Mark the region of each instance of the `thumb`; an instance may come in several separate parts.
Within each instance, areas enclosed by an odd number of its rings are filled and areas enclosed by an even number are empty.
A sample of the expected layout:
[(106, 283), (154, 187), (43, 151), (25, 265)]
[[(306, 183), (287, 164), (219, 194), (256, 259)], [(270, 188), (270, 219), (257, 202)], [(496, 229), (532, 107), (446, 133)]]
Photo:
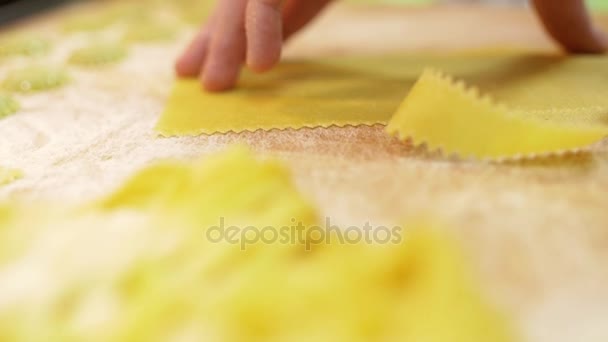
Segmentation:
[(592, 20), (585, 6), (584, 0), (564, 0), (560, 1), (550, 0), (534, 0), (533, 2), (538, 14), (548, 33), (568, 51), (578, 53), (600, 53), (605, 51), (608, 47), (608, 41), (604, 35), (593, 27)]

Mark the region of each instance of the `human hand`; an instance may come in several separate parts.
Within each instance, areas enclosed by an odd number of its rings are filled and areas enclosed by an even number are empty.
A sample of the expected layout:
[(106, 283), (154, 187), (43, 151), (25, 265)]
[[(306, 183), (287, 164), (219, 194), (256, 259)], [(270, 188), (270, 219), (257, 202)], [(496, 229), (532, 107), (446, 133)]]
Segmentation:
[(605, 52), (608, 48), (608, 38), (601, 32), (595, 29), (591, 19), (585, 7), (584, 0), (532, 0), (540, 18), (549, 34), (569, 52), (578, 53), (598, 53)]
[[(178, 75), (186, 77), (199, 76), (202, 84), (208, 91), (222, 91), (230, 89), (236, 84), (242, 67), (245, 64), (254, 71), (261, 72), (268, 70), (278, 63), (281, 53), (283, 42), (313, 19), (331, 0), (219, 0), (218, 6), (208, 22), (199, 32), (190, 45), (178, 60), (176, 67)], [(594, 29), (591, 19), (585, 7), (584, 0), (533, 0), (534, 5), (548, 33), (568, 51), (576, 53), (600, 53), (608, 49), (608, 39), (600, 32)]]
[(253, 71), (264, 72), (276, 65), (280, 59), (283, 42), (313, 19), (331, 0), (219, 0), (216, 8), (207, 24), (203, 27), (177, 62), (176, 69), (178, 75), (185, 77), (198, 76), (207, 91), (223, 91), (233, 88), (237, 81), (242, 67), (245, 63)]

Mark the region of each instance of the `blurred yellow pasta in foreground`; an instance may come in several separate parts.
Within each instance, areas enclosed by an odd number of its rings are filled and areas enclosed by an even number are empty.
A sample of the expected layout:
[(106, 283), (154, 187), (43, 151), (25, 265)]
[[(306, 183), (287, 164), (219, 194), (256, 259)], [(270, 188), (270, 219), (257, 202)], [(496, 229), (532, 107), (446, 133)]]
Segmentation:
[(206, 232), (219, 218), (238, 226), (275, 227), (291, 226), (295, 220), (307, 228), (318, 222), (315, 210), (293, 185), (287, 169), (276, 161), (257, 160), (244, 148), (235, 148), (197, 163), (165, 162), (142, 171), (111, 196), (81, 208), (9, 205), (0, 207), (0, 341), (285, 341), (509, 341), (513, 338), (504, 318), (485, 302), (468, 274), (462, 257), (451, 241), (436, 230), (420, 227), (405, 229), (402, 240), (387, 244), (339, 243), (338, 239), (306, 249), (298, 239), (288, 242), (258, 242), (246, 249), (225, 239), (211, 240)]

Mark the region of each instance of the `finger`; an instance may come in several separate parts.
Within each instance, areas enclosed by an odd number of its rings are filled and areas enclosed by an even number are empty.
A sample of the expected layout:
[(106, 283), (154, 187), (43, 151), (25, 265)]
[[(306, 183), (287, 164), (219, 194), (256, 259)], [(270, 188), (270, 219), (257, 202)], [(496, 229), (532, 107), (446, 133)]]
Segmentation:
[(288, 39), (307, 24), (321, 12), (332, 0), (289, 0), (284, 4), (283, 15), (283, 38)]
[(548, 33), (562, 45), (567, 51), (578, 53), (599, 53), (605, 51), (608, 46), (608, 42), (602, 34), (594, 29), (591, 18), (585, 6), (584, 0), (566, 0), (562, 1), (546, 0), (534, 0), (534, 5)]
[(176, 62), (175, 68), (178, 75), (182, 77), (191, 77), (199, 75), (201, 71), (207, 55), (211, 36), (211, 32), (213, 32), (214, 20), (210, 19), (209, 23), (205, 25), (192, 41), (188, 47)]
[(247, 63), (250, 68), (255, 71), (265, 71), (277, 64), (280, 59), (283, 40), (282, 35), (282, 24), (281, 5), (284, 0), (250, 0), (248, 5), (246, 21), (247, 43)]
[(222, 91), (230, 89), (235, 85), (245, 58), (246, 43), (244, 19), (247, 0), (222, 0), (219, 5), (214, 30), (211, 38), (209, 48), (203, 69), (200, 76), (203, 86), (209, 91)]

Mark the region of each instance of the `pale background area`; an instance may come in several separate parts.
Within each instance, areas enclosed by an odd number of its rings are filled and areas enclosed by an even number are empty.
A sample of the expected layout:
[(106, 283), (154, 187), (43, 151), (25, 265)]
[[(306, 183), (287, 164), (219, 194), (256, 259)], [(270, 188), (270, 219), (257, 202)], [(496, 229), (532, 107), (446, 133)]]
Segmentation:
[[(444, 3), (466, 3), (508, 5), (517, 5), (515, 6), (527, 5), (531, 0), (345, 0), (347, 1), (365, 3), (380, 3), (378, 2), (393, 4), (402, 4), (406, 5), (417, 4)], [(586, 2), (589, 6), (591, 8), (600, 10), (604, 10), (608, 9), (608, 1), (602, 0), (587, 0)]]
[[(0, 199), (31, 200), (49, 200), (54, 202), (79, 203), (109, 193), (136, 171), (156, 160), (168, 158), (187, 159), (200, 158), (235, 142), (245, 142), (262, 155), (280, 157), (292, 168), (296, 183), (335, 224), (362, 226), (368, 220), (374, 225), (397, 222), (426, 214), (440, 221), (461, 240), (490, 297), (512, 314), (531, 341), (608, 341), (608, 230), (608, 144), (599, 145), (593, 154), (562, 161), (549, 161), (507, 165), (446, 161), (389, 138), (381, 126), (291, 130), (163, 139), (156, 136), (152, 129), (162, 110), (173, 80), (172, 63), (192, 32), (185, 32), (176, 43), (133, 47), (129, 59), (117, 67), (96, 71), (72, 70), (73, 84), (55, 91), (18, 97), (24, 107), (21, 113), (0, 122), (0, 164), (24, 170), (26, 178), (0, 189)], [(464, 48), (513, 47), (542, 51), (555, 51), (553, 44), (545, 37), (531, 12), (524, 9), (460, 7), (407, 9), (358, 7), (336, 4), (313, 27), (295, 40), (286, 53), (288, 57), (346, 54), (374, 54), (406, 50), (451, 50)], [(77, 34), (62, 40), (50, 58), (59, 64), (74, 46), (87, 38)], [(30, 63), (24, 59), (15, 59), (0, 65), (0, 79), (10, 68)], [(55, 35), (54, 26), (43, 21), (34, 23), (38, 29)]]

